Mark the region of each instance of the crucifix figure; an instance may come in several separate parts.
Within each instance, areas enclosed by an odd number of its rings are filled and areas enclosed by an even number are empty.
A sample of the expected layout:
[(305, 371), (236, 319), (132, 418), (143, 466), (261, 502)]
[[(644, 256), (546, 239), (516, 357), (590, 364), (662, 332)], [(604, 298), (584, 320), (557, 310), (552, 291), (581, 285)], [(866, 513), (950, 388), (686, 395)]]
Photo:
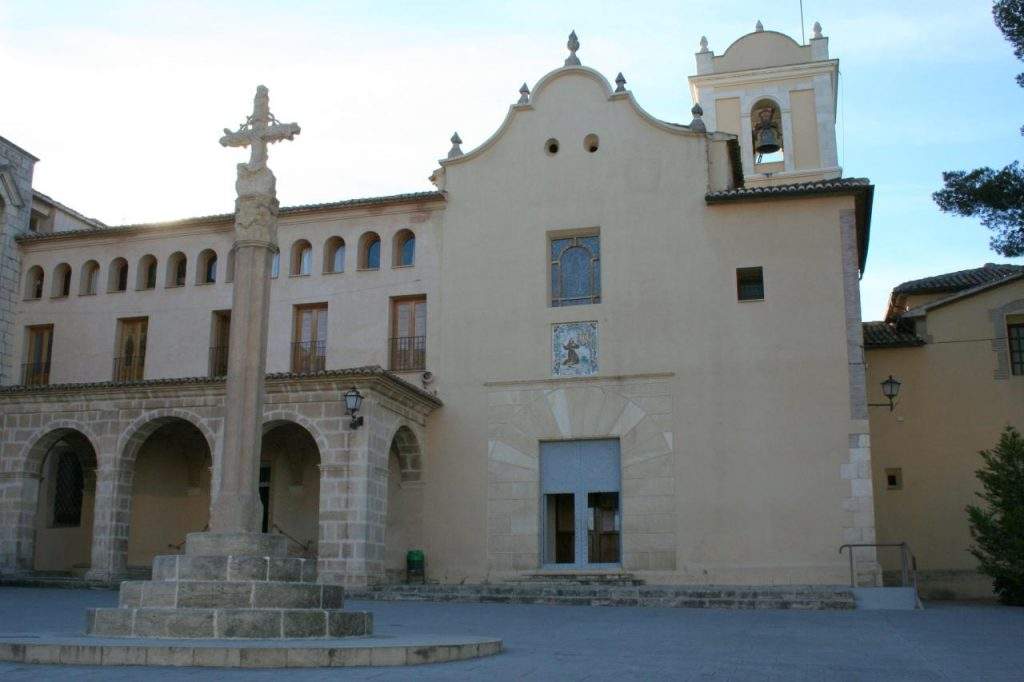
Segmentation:
[(291, 140), (302, 131), (297, 123), (280, 123), (269, 110), (269, 97), (268, 90), (265, 86), (259, 85), (254, 100), (253, 114), (247, 117), (236, 132), (224, 128), (224, 135), (220, 140), (221, 145), (227, 147), (251, 147), (251, 154), (247, 168), (251, 173), (265, 168), (268, 155), (267, 144), (283, 140)]

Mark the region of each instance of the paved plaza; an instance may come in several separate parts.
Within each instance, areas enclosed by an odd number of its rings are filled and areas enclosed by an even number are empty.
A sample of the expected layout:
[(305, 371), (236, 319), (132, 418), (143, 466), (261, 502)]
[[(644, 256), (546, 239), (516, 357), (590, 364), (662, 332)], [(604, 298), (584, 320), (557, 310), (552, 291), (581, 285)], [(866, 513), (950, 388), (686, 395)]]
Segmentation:
[[(1024, 609), (981, 605), (930, 604), (924, 611), (822, 612), (713, 610), (352, 601), (350, 608), (374, 610), (377, 634), (396, 637), (420, 633), (503, 637), (506, 651), (498, 656), (471, 661), (401, 668), (274, 670), (227, 670), (164, 668), (107, 668), (0, 664), (2, 680), (80, 679), (87, 680), (188, 679), (271, 680), (358, 679), (402, 680), (407, 679), (693, 679), (922, 680), (1021, 680), (1024, 672)], [(115, 605), (116, 591), (19, 588), (0, 588), (0, 635), (77, 635), (83, 631), (85, 607)]]

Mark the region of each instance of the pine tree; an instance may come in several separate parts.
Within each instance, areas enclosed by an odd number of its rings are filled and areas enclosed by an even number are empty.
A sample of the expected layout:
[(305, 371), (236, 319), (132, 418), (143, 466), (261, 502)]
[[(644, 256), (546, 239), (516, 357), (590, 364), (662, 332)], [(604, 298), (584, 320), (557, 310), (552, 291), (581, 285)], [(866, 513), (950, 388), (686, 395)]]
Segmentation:
[(993, 579), (993, 588), (1002, 603), (1024, 606), (1024, 438), (1013, 427), (1007, 427), (995, 449), (979, 452), (986, 466), (975, 472), (984, 490), (975, 494), (987, 503), (985, 507), (970, 505), (966, 508), (970, 523), (970, 532), (975, 544), (969, 550), (979, 562), (979, 571)]
[[(985, 167), (967, 171), (949, 171), (943, 173), (944, 188), (932, 195), (941, 211), (967, 217), (979, 217), (982, 224), (996, 233), (990, 240), (991, 249), (1002, 255), (1012, 257), (1024, 255), (1024, 170), (1016, 161), (999, 170)], [(1024, 0), (997, 0), (993, 6), (993, 17), (996, 25), (1013, 47), (1015, 56), (1024, 61)], [(1024, 88), (1024, 73), (1017, 75), (1017, 83)]]

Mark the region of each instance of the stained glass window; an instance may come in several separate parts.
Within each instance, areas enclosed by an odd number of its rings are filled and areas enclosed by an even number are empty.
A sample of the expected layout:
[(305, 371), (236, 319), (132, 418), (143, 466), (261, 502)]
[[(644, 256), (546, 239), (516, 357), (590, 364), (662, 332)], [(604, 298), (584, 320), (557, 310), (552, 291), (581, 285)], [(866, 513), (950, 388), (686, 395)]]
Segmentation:
[(560, 306), (599, 303), (601, 299), (600, 268), (600, 239), (598, 235), (551, 239), (551, 304), (556, 307)]

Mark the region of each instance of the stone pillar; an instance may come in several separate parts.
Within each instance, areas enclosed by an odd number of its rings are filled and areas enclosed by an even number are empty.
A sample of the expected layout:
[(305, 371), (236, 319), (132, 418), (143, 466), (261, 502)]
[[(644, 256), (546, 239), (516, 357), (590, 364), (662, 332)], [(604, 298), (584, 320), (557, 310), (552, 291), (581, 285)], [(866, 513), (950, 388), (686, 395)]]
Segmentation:
[(258, 493), (259, 460), (262, 438), (262, 423), (268, 328), (271, 259), (276, 250), (276, 226), (278, 203), (274, 196), (258, 195), (239, 196), (236, 205), (235, 275), (234, 280), (223, 442), (217, 492), (212, 496), (211, 529), (216, 532), (242, 531), (260, 533), (261, 509)]
[(102, 463), (96, 472), (93, 527), (90, 570), (85, 574), (87, 579), (114, 583), (127, 572), (127, 554), (130, 522), (133, 470), (129, 467)]
[(35, 530), (34, 521), (38, 498), (39, 476), (29, 472), (0, 472), (0, 573), (15, 573), (31, 571), (33, 567)]

